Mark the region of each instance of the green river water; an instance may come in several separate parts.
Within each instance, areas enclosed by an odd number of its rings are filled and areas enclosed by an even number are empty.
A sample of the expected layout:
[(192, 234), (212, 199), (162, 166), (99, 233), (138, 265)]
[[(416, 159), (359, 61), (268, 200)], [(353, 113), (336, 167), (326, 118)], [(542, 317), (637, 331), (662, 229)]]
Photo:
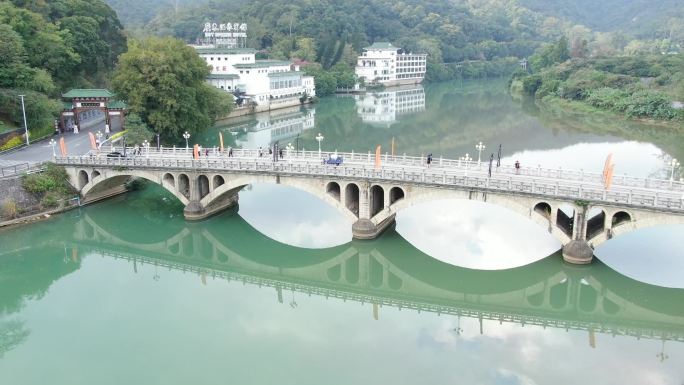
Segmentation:
[[(374, 241), (351, 241), (351, 223), (325, 203), (301, 191), (274, 185), (251, 185), (240, 193), (240, 208), (197, 223), (187, 223), (175, 198), (155, 185), (32, 225), (0, 231), (0, 384), (539, 384), (684, 384), (684, 226), (658, 226), (619, 236), (596, 249), (597, 259), (589, 267), (563, 264), (558, 243), (541, 227), (504, 209), (482, 203), (445, 201), (422, 204), (398, 213), (396, 226)], [(380, 143), (389, 152), (393, 137), (397, 153), (477, 157), (475, 143), (485, 142), (484, 159), (502, 144), (503, 162), (600, 171), (607, 153), (614, 153), (616, 173), (668, 178), (672, 171), (666, 166), (672, 157), (684, 158), (683, 130), (549, 111), (510, 99), (501, 80), (406, 87), (368, 95), (322, 98), (318, 104), (224, 122), (192, 141), (213, 147), (219, 130), (232, 146), (267, 146), (274, 142), (317, 150), (316, 134), (323, 134), (322, 151), (368, 151)]]

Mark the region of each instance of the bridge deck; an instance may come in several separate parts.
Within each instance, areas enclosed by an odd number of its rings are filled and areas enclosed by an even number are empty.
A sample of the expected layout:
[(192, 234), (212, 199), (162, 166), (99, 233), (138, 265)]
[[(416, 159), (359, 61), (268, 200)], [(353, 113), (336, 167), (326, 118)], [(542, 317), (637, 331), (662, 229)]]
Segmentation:
[[(585, 200), (615, 206), (626, 206), (680, 213), (684, 210), (684, 183), (678, 181), (622, 176), (614, 176), (611, 188), (605, 189), (602, 174), (574, 170), (521, 167), (517, 169), (510, 165), (494, 166), (490, 177), (487, 163), (435, 158), (429, 168), (422, 157), (381, 155), (379, 168), (375, 164), (375, 156), (368, 153), (336, 153), (343, 158), (343, 163), (339, 166), (322, 163), (329, 153), (323, 153), (320, 157), (318, 151), (288, 151), (283, 158), (276, 161), (265, 150), (261, 157), (257, 149), (234, 149), (231, 157), (225, 152), (210, 149), (209, 155), (202, 154), (199, 159), (193, 159), (191, 149), (169, 149), (144, 151), (140, 154), (117, 158), (93, 151), (83, 156), (56, 157), (55, 162), (66, 166), (125, 167), (131, 169), (146, 169), (180, 171), (275, 174), (338, 178), (362, 179), (456, 188), (522, 195), (532, 195), (565, 200)], [(129, 148), (126, 153), (134, 154), (133, 148)]]

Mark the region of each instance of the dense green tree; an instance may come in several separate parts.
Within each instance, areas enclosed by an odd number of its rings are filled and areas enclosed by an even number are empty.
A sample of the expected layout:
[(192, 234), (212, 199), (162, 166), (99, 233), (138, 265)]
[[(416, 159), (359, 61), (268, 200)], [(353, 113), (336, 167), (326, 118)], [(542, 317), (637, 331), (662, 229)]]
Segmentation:
[(152, 130), (166, 138), (179, 138), (183, 131), (197, 132), (210, 126), (219, 115), (227, 114), (230, 110), (220, 110), (228, 108), (232, 99), (229, 93), (222, 93), (209, 85), (205, 80), (210, 72), (206, 62), (199, 57), (193, 48), (179, 40), (171, 38), (145, 38), (147, 39), (131, 41), (127, 52), (121, 56), (113, 78), (114, 88), (121, 97), (126, 100), (131, 111), (137, 113)]
[(138, 144), (142, 144), (145, 140), (150, 141), (154, 135), (149, 128), (136, 113), (129, 113), (126, 119), (126, 133), (127, 143), (131, 145)]

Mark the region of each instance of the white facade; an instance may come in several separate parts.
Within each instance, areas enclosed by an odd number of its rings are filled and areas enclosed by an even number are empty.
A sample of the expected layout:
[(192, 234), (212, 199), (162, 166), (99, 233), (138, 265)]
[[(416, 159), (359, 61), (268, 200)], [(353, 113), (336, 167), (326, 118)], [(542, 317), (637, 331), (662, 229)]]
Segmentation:
[(212, 69), (207, 81), (215, 87), (232, 93), (238, 90), (250, 101), (256, 103), (255, 107), (256, 111), (262, 111), (301, 104), (300, 98), (305, 95), (310, 97), (315, 95), (315, 88), (312, 77), (306, 76), (300, 71), (298, 66), (293, 66), (290, 61), (268, 60), (256, 60), (255, 56), (256, 52), (252, 49), (235, 49), (204, 47), (195, 47), (200, 57), (202, 57)]
[(355, 95), (357, 111), (363, 122), (376, 125), (389, 126), (397, 121), (399, 116), (425, 111), (425, 93), (422, 85), (412, 86), (407, 85), (405, 86), (388, 88), (384, 91)]
[(389, 43), (384, 43), (378, 42), (369, 47), (364, 48), (363, 54), (358, 57), (355, 73), (359, 79), (363, 78), (367, 84), (378, 83), (389, 86), (393, 85), (421, 83), (425, 76), (427, 54), (418, 54), (406, 53)]

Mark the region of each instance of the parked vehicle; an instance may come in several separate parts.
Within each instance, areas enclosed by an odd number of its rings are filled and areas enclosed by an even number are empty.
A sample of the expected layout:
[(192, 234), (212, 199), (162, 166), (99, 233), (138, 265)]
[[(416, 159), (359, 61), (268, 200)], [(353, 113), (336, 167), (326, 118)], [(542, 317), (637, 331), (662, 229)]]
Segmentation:
[(334, 165), (338, 166), (343, 163), (343, 157), (336, 154), (336, 153), (334, 154), (328, 154), (328, 159), (324, 158), (322, 163), (327, 164)]

